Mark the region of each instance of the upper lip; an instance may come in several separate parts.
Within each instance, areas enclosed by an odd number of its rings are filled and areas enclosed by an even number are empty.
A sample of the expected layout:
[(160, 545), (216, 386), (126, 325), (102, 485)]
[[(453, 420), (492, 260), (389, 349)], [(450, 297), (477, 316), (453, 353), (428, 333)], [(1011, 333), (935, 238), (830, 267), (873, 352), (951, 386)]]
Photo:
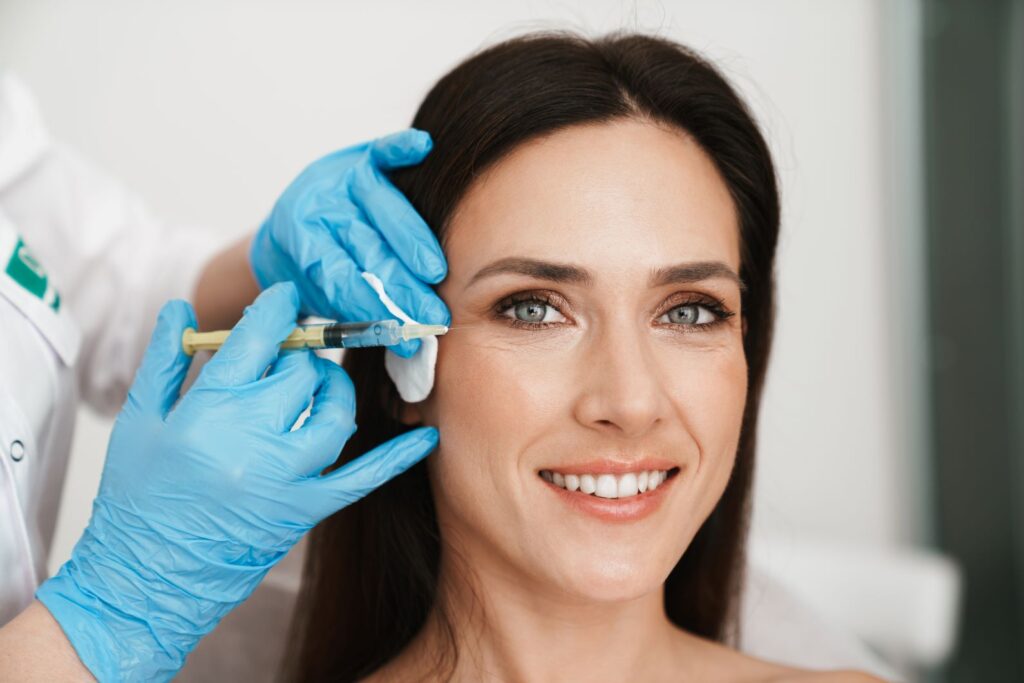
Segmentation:
[(622, 474), (630, 472), (638, 473), (643, 471), (660, 470), (670, 470), (680, 466), (673, 461), (665, 458), (649, 457), (638, 459), (598, 459), (582, 462), (541, 468), (541, 469), (562, 474)]

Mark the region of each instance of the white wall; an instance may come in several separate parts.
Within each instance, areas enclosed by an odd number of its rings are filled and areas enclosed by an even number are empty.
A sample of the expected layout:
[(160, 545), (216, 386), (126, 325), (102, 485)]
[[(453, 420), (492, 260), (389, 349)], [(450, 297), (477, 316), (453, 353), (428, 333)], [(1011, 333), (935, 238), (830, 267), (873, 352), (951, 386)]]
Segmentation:
[[(836, 538), (882, 544), (919, 540), (925, 527), (914, 420), (918, 404), (903, 362), (916, 334), (899, 309), (918, 285), (899, 255), (913, 251), (913, 234), (893, 220), (892, 196), (885, 195), (889, 107), (881, 0), (735, 0), (704, 2), (535, 1), (531, 2), (386, 2), (364, 3), (226, 1), (157, 3), (126, 0), (95, 2), (9, 0), (0, 7), (0, 64), (19, 73), (35, 91), (53, 132), (137, 189), (169, 221), (203, 224), (223, 233), (252, 229), (301, 166), (329, 150), (406, 126), (428, 86), (454, 63), (482, 45), (531, 28), (571, 27), (593, 32), (632, 27), (680, 39), (712, 56), (749, 99), (771, 142), (782, 181), (785, 220), (779, 257), (780, 313), (775, 351), (764, 408), (754, 525), (758, 534)], [(109, 423), (83, 413), (72, 459), (52, 565), (62, 562), (88, 517), (89, 502), (96, 489)]]

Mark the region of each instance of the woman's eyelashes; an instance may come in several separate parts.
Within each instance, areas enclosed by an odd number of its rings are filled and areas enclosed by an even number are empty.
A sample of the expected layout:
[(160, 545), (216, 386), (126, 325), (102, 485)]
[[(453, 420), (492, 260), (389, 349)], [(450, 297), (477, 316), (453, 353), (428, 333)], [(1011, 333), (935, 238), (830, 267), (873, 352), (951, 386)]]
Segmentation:
[(502, 299), (494, 308), (496, 314), (511, 326), (529, 329), (543, 328), (567, 322), (567, 318), (558, 310), (558, 305), (568, 308), (567, 302), (555, 300), (562, 298), (552, 293), (535, 291), (516, 293)]
[[(527, 329), (540, 329), (560, 325), (569, 321), (558, 307), (568, 308), (568, 303), (561, 297), (551, 292), (533, 291), (518, 293), (505, 297), (494, 306), (494, 312), (501, 321), (513, 327)], [(705, 295), (691, 293), (684, 296), (683, 300), (676, 299), (656, 320), (657, 325), (675, 328), (683, 332), (707, 332), (723, 323), (734, 315), (722, 301)]]
[(684, 332), (708, 332), (726, 323), (734, 314), (721, 300), (703, 295), (689, 294), (689, 299), (681, 301), (674, 301), (666, 311), (656, 320), (660, 326), (669, 326)]

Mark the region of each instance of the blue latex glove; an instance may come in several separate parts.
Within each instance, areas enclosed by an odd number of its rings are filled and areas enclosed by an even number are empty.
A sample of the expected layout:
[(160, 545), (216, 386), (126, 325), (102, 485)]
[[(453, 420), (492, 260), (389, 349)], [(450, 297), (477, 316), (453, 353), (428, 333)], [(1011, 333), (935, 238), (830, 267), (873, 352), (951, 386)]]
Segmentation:
[[(182, 330), (196, 323), (190, 306), (182, 301), (171, 302), (162, 309), (151, 343), (112, 434), (100, 487), (88, 527), (59, 573), (42, 585), (36, 594), (58, 621), (85, 665), (100, 680), (169, 680), (198, 641), (253, 591), (268, 570), (317, 522), (362, 497), (426, 456), (437, 445), (437, 430), (425, 427), (405, 433), (328, 475), (320, 476), (355, 429), (353, 387), (346, 373), (335, 364), (302, 350), (278, 355), (278, 345), (294, 327), (299, 305), (297, 290), (287, 282), (268, 289), (250, 306), (220, 351), (206, 364), (193, 387), (174, 405), (191, 360), (181, 349)], [(310, 415), (300, 429), (289, 431), (312, 397), (315, 401)]]
[[(420, 323), (449, 325), (451, 313), (427, 284), (440, 282), (447, 273), (446, 259), (434, 235), (410, 203), (384, 175), (385, 171), (422, 162), (433, 146), (429, 134), (412, 128), (377, 140), (337, 151), (311, 164), (287, 187), (253, 240), (250, 257), (253, 273), (262, 288), (281, 281), (293, 281), (299, 288), (303, 313), (342, 321), (394, 319), (361, 276), (361, 270), (376, 274), (395, 303)], [(419, 348), (420, 340), (409, 340), (390, 349), (407, 358)]]

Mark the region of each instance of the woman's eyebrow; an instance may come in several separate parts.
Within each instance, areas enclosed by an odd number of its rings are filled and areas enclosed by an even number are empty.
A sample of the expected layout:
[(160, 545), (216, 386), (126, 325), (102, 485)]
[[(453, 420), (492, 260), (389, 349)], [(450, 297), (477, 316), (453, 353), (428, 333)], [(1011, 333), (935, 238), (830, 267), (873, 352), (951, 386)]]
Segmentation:
[[(537, 279), (566, 283), (589, 285), (593, 282), (593, 277), (589, 271), (578, 266), (522, 257), (507, 257), (498, 260), (482, 268), (473, 275), (467, 284), (466, 289), (481, 279), (507, 273), (524, 275)], [(737, 273), (724, 263), (719, 261), (682, 263), (658, 268), (652, 271), (650, 277), (650, 286), (654, 287), (674, 284), (696, 282), (709, 279), (722, 278), (735, 282), (743, 292), (746, 287)]]
[(746, 287), (739, 275), (725, 263), (717, 261), (683, 263), (664, 267), (653, 270), (650, 278), (651, 286), (655, 287), (669, 284), (688, 283), (717, 278), (730, 280), (736, 283), (741, 292), (745, 292)]
[(473, 275), (466, 287), (467, 288), (482, 279), (504, 273), (520, 274), (548, 281), (589, 285), (592, 281), (592, 277), (588, 271), (577, 266), (562, 264), (524, 257), (507, 257), (496, 261), (482, 268)]

